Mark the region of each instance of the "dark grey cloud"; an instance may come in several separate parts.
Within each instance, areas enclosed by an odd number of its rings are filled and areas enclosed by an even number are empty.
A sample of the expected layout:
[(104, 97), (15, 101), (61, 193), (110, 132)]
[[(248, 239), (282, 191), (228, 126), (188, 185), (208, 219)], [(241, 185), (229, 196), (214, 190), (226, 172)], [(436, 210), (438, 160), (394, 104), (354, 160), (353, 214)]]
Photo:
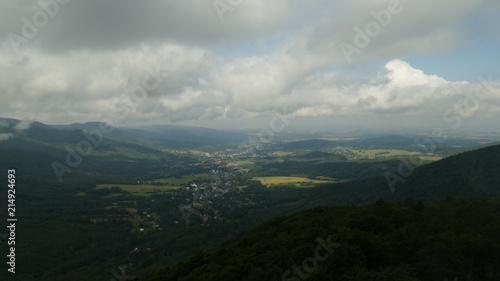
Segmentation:
[[(85, 49), (118, 49), (145, 43), (153, 45), (169, 42), (201, 46), (213, 46), (257, 36), (265, 36), (274, 32), (285, 24), (286, 20), (291, 18), (291, 11), (287, 8), (286, 1), (272, 1), (263, 5), (264, 1), (257, 1), (252, 5), (244, 3), (225, 13), (226, 21), (220, 21), (212, 0), (187, 0), (183, 1), (161, 0), (138, 1), (134, 0), (88, 0), (84, 1), (70, 0), (44, 0), (40, 1), (7, 1), (1, 11), (2, 25), (1, 30), (3, 34), (13, 33), (30, 40), (27, 47), (35, 47), (48, 52), (60, 52)], [(25, 35), (22, 31), (33, 31), (25, 26), (33, 25), (37, 31), (32, 39)], [(260, 7), (265, 8), (263, 13), (258, 12)], [(49, 15), (44, 22), (42, 14)], [(51, 3), (49, 5), (39, 3)]]

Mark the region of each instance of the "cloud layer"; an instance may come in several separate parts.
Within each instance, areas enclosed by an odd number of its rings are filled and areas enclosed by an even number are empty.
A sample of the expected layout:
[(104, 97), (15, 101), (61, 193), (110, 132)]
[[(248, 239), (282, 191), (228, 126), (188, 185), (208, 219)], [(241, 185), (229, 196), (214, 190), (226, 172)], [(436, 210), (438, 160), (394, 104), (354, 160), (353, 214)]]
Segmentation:
[[(469, 35), (465, 27), (476, 18), (485, 18), (497, 24), (499, 19), (492, 10), (500, 11), (499, 5), (489, 1), (446, 0), (442, 1), (368, 1), (360, 9), (357, 1), (263, 1), (223, 1), (227, 10), (217, 10), (217, 1), (134, 1), (130, 0), (90, 1), (5, 1), (0, 4), (0, 32), (4, 35), (0, 45), (0, 111), (4, 117), (39, 120), (48, 123), (62, 123), (117, 119), (129, 123), (157, 120), (168, 122), (266, 117), (274, 110), (286, 111), (295, 116), (368, 116), (391, 115), (440, 116), (448, 108), (474, 94), (482, 83), (474, 81), (450, 81), (411, 66), (405, 58), (417, 54), (434, 54), (462, 45)], [(474, 108), (486, 115), (498, 114), (499, 96), (498, 83), (491, 81), (488, 95)], [(347, 58), (341, 47), (343, 42), (358, 49)], [(355, 45), (360, 36), (367, 36), (363, 46)], [(491, 37), (498, 32), (493, 29), (482, 31)], [(398, 13), (391, 13), (391, 8), (397, 7)]]

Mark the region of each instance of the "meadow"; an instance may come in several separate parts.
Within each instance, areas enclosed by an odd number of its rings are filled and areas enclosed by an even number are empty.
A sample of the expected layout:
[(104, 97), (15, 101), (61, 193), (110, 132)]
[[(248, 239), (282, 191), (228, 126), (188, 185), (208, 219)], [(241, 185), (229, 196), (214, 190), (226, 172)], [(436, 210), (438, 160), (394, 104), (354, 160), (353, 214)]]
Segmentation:
[(272, 176), (268, 177), (255, 177), (251, 179), (262, 182), (260, 183), (267, 186), (268, 187), (274, 184), (274, 185), (287, 184), (295, 184), (296, 186), (300, 186), (301, 184), (308, 183), (314, 184), (317, 183), (325, 183), (332, 182), (332, 180), (323, 180), (311, 179), (303, 177), (297, 177), (277, 176)]
[[(139, 185), (115, 184), (99, 184), (95, 187), (98, 189), (117, 187), (134, 195), (144, 196), (148, 196), (155, 192), (155, 191), (164, 192), (170, 191), (179, 188), (175, 186), (163, 186), (147, 185), (143, 184)], [(111, 196), (113, 195), (115, 194), (111, 194)]]

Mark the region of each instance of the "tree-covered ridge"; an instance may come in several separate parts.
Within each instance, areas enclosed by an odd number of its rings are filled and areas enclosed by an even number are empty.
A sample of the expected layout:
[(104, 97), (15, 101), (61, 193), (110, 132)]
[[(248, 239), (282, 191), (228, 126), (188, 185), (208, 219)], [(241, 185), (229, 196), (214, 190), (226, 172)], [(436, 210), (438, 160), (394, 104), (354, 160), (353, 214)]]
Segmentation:
[(439, 197), (443, 198), (448, 195), (464, 197), (482, 197), (484, 198), (500, 196), (500, 155), (500, 145), (495, 145), (484, 148), (462, 153), (415, 169), (414, 173), (402, 184), (396, 186), (400, 191), (409, 190), (404, 196), (416, 196), (419, 194), (429, 197)]
[[(326, 204), (362, 204), (372, 202), (380, 198), (390, 201), (403, 200), (410, 197), (427, 202), (441, 200), (449, 196), (464, 198), (493, 198), (500, 197), (500, 150), (500, 144), (459, 154), (409, 170), (406, 165), (403, 172), (409, 174), (405, 177), (396, 169), (387, 171), (400, 178), (394, 186), (394, 193), (390, 188), (386, 177), (381, 176), (364, 180), (323, 186), (311, 191), (305, 191), (304, 197), (312, 196)], [(402, 160), (401, 165), (409, 163)]]
[[(500, 275), (500, 223), (497, 219), (500, 214), (500, 200), (449, 200), (426, 205), (416, 200), (408, 200), (401, 204), (379, 201), (367, 206), (321, 207), (272, 220), (224, 244), (212, 252), (197, 255), (184, 262), (165, 269), (146, 280), (152, 281), (167, 280), (307, 280), (445, 280), (497, 280)], [(330, 255), (326, 243), (337, 243)], [(319, 250), (316, 263), (312, 261), (316, 255)]]

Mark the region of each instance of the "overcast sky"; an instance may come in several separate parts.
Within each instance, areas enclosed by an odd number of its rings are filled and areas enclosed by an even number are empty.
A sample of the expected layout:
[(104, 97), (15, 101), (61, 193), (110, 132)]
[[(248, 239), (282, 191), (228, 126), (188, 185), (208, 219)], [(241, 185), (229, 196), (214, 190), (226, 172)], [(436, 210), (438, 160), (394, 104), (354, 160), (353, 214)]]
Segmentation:
[[(333, 124), (359, 126), (457, 126), (459, 117), (466, 123), (495, 127), (500, 117), (500, 2), (495, 0), (400, 0), (347, 0), (343, 1), (321, 0), (177, 0), (50, 0), (0, 0), (0, 116), (56, 124), (105, 120), (122, 125), (171, 123), (218, 127), (261, 127), (278, 112), (292, 116), (295, 124), (325, 126)], [(481, 82), (481, 76), (489, 83)]]

